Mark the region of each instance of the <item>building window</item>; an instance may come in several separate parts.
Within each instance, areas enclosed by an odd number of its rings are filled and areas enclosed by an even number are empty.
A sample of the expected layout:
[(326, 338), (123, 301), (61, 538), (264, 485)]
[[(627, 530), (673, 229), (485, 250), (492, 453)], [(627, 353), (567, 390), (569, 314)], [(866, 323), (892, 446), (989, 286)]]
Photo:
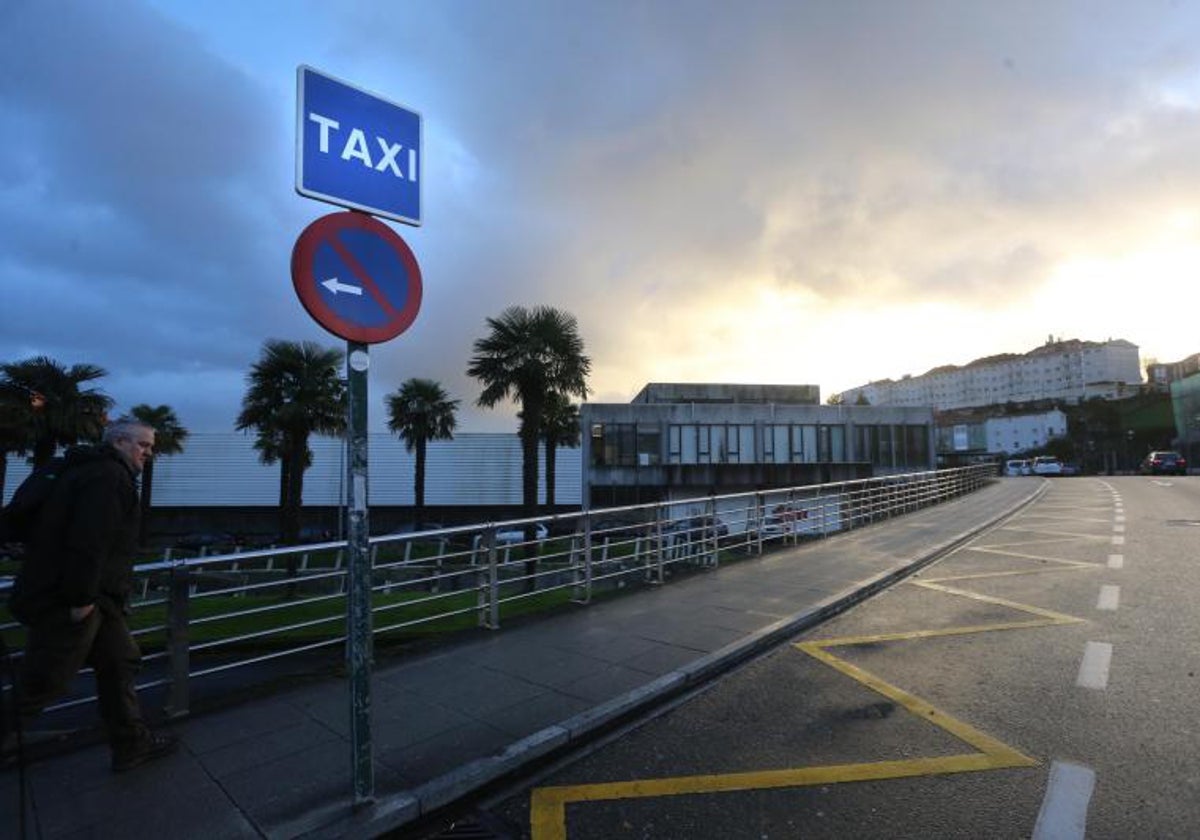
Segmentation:
[(658, 426), (637, 425), (636, 432), (637, 462), (639, 466), (655, 466), (661, 463), (661, 432)]
[(910, 467), (926, 467), (929, 462), (928, 439), (928, 425), (908, 425), (904, 427), (905, 443), (906, 465)]
[(697, 425), (672, 425), (668, 427), (668, 462), (675, 464), (743, 463), (752, 462), (754, 457), (753, 425), (745, 424), (701, 424)]
[(591, 433), (592, 443), (592, 462), (594, 466), (634, 466), (637, 462), (637, 437), (635, 424), (609, 423), (611, 424), (593, 424)]
[(777, 424), (763, 426), (763, 443), (764, 461), (768, 463), (809, 463), (818, 461), (818, 440), (817, 427), (812, 425), (786, 424)]

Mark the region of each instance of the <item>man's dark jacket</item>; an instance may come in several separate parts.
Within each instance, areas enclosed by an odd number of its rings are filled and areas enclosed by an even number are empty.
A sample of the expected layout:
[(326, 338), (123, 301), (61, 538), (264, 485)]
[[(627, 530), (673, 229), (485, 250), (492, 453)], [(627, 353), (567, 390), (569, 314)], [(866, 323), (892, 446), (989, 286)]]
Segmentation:
[(65, 463), (30, 538), (10, 598), (9, 609), (21, 622), (32, 623), (52, 611), (95, 604), (108, 609), (123, 610), (131, 590), (133, 558), (138, 534), (139, 510), (135, 472), (123, 454), (109, 444), (96, 447), (75, 447), (66, 452)]

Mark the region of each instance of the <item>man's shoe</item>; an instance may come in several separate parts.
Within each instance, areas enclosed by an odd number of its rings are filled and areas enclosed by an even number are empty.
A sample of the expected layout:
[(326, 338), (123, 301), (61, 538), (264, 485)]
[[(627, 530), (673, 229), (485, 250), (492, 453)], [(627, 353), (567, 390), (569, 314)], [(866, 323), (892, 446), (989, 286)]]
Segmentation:
[(175, 735), (165, 732), (150, 731), (131, 745), (114, 748), (112, 755), (112, 771), (123, 772), (172, 753), (178, 749), (179, 741)]

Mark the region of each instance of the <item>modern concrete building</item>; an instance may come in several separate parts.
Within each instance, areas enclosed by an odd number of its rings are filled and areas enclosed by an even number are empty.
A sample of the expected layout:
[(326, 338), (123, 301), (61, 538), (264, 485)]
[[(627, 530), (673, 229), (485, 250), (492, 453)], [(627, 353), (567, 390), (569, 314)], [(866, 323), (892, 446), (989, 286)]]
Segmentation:
[(962, 367), (950, 365), (934, 369), (920, 376), (907, 376), (898, 381), (884, 380), (848, 390), (840, 394), (845, 404), (855, 404), (863, 400), (872, 405), (931, 406), (938, 411), (1050, 399), (1073, 403), (1095, 397), (1115, 399), (1132, 395), (1142, 383), (1137, 345), (1121, 339), (1095, 342), (1051, 338), (1045, 345), (1022, 355), (1006, 354), (977, 359)]
[(583, 497), (584, 506), (599, 507), (777, 487), (786, 487), (930, 469), (934, 468), (933, 415), (929, 407), (821, 405), (817, 386), (699, 384), (695, 385), (651, 383), (628, 404), (585, 403), (581, 406)]

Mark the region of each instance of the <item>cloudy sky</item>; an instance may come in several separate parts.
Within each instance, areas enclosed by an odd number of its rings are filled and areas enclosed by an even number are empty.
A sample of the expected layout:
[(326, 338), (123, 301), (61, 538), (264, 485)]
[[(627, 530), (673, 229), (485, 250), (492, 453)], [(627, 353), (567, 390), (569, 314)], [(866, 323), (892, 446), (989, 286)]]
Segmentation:
[(372, 351), (370, 425), (384, 428), (383, 395), (411, 376), (434, 377), (462, 402), (460, 431), (515, 431), (513, 410), (477, 410), (478, 384), (464, 375), (474, 342), (506, 305), (552, 305), (576, 315), (593, 365), (592, 400), (626, 402), (648, 381), (813, 383), (823, 394), (1000, 352), (1024, 352), (1054, 337), (1131, 340), (1147, 358), (1171, 362), (1200, 350), (1200, 20), (1196, 0), (943, 2), (760, 0), (341, 0), (337, 3), (236, 0), (1, 0), (0, 13), (0, 361), (46, 354), (65, 364), (99, 363), (118, 412), (138, 403), (169, 404), (192, 431), (228, 431), (239, 408), (246, 372), (267, 337), (345, 346), (306, 315), (292, 287), (288, 264), (296, 237), (314, 218), (339, 209), (295, 194), (296, 66), (308, 64), (419, 111), (424, 118), (423, 227), (394, 226), (415, 252), (425, 278), (423, 307), (411, 330)]

